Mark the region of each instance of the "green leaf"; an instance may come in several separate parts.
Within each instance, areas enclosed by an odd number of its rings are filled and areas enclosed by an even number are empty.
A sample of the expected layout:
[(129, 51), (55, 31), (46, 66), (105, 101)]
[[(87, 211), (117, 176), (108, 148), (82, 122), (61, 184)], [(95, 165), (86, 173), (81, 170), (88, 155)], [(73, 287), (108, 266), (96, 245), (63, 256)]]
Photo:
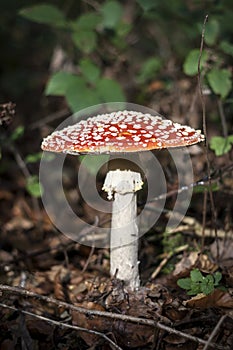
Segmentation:
[(193, 269), (190, 274), (190, 278), (178, 279), (177, 283), (180, 287), (187, 290), (187, 294), (190, 295), (196, 295), (200, 293), (204, 293), (206, 296), (214, 291), (214, 286), (218, 285), (218, 284), (222, 277), (221, 273), (217, 272), (213, 275), (215, 276), (208, 274), (205, 278), (202, 274), (198, 269)]
[(22, 137), (24, 133), (25, 128), (23, 127), (25, 126), (18, 126), (12, 133), (10, 137), (12, 141), (15, 141)]
[(120, 21), (123, 13), (123, 9), (121, 4), (119, 2), (115, 1), (108, 1), (104, 3), (100, 10), (102, 14), (103, 17), (102, 24), (105, 28), (114, 29)]
[(103, 102), (123, 102), (126, 100), (125, 97), (124, 93), (120, 85), (120, 84), (113, 80), (105, 78), (104, 78), (100, 80), (99, 80), (96, 85), (96, 88), (98, 95), (102, 101)]
[(202, 274), (198, 269), (195, 269), (191, 271), (190, 274), (190, 275), (192, 282), (202, 282), (204, 278)]
[(67, 23), (65, 16), (63, 14), (56, 6), (49, 4), (43, 3), (45, 4), (36, 5), (26, 8), (20, 10), (19, 14), (24, 17), (35, 22), (40, 23), (48, 24), (57, 27), (65, 27)]
[(205, 294), (206, 295), (207, 295), (213, 292), (214, 290), (214, 280), (212, 275), (207, 275), (205, 278), (204, 282), (201, 285), (201, 292)]
[(213, 136), (210, 141), (210, 148), (214, 151), (216, 156), (221, 156), (226, 153), (230, 151), (232, 147), (233, 143), (233, 135), (229, 135), (227, 138), (219, 136)]
[(217, 286), (218, 286), (220, 281), (222, 278), (222, 274), (221, 273), (217, 271), (217, 272), (214, 273), (214, 285)]
[(99, 67), (94, 64), (90, 59), (82, 59), (80, 62), (80, 68), (83, 75), (87, 80), (89, 82), (93, 83), (97, 81), (99, 79), (100, 75), (100, 71)]
[(81, 161), (82, 159), (82, 164), (85, 165), (85, 166), (92, 175), (96, 175), (98, 171), (101, 167), (101, 165), (107, 162), (109, 162), (108, 161), (110, 157), (109, 155), (89, 155), (87, 156), (80, 156)]
[(41, 160), (42, 152), (40, 152), (36, 153), (27, 155), (25, 159), (26, 163), (35, 163), (40, 161)]
[(96, 47), (97, 41), (97, 37), (95, 32), (91, 30), (81, 30), (81, 29), (72, 33), (72, 39), (76, 47), (82, 52), (86, 54), (91, 54), (89, 53), (93, 52)]
[(226, 41), (222, 41), (219, 46), (222, 51), (226, 54), (233, 56), (233, 44), (230, 43)]
[(191, 289), (191, 278), (182, 278), (178, 280), (177, 283), (180, 288), (187, 290)]
[(212, 275), (208, 274), (205, 278), (204, 276), (204, 283), (208, 284), (212, 284), (213, 286), (214, 282), (214, 277)]
[(217, 38), (219, 34), (220, 26), (219, 28), (219, 23), (216, 19), (212, 19), (208, 21), (205, 30), (205, 34), (204, 39), (207, 45), (211, 45), (210, 46), (215, 44), (217, 40)]
[[(186, 74), (192, 76), (197, 74), (198, 72), (198, 61), (200, 53), (199, 49), (192, 49), (187, 56), (183, 65), (183, 69), (185, 73)], [(208, 54), (205, 50), (204, 52), (203, 50), (200, 65), (201, 70), (208, 59)]]
[(36, 197), (36, 198), (41, 196), (41, 190), (38, 176), (36, 175), (34, 175), (27, 178), (26, 188), (29, 193), (34, 197)]
[(140, 83), (144, 83), (154, 78), (155, 78), (157, 72), (160, 70), (162, 63), (160, 59), (155, 57), (154, 57), (147, 59), (143, 64), (137, 78), (137, 81)]
[(81, 78), (74, 74), (68, 72), (60, 71), (61, 72), (57, 72), (51, 76), (48, 82), (45, 90), (45, 94), (48, 95), (64, 96), (66, 92), (71, 86), (79, 84)]
[(96, 92), (97, 91), (92, 90), (86, 86), (84, 80), (83, 83), (73, 87), (67, 90), (66, 95), (67, 102), (69, 106), (73, 112), (77, 112), (80, 110), (90, 106), (98, 104), (101, 102)]
[(142, 8), (145, 12), (148, 11), (149, 11), (157, 7), (158, 5), (155, 0), (137, 0), (137, 2)]
[(122, 40), (122, 38), (123, 38), (130, 32), (133, 27), (131, 23), (121, 22), (117, 25), (116, 30), (116, 34), (118, 38)]
[(200, 293), (201, 293), (201, 283), (197, 282), (191, 282), (191, 287), (187, 294), (190, 295), (196, 295)]
[(214, 68), (207, 74), (207, 78), (210, 86), (214, 93), (221, 96), (222, 100), (223, 99), (228, 95), (231, 90), (232, 86), (231, 73), (228, 69), (222, 69)]
[(72, 22), (72, 28), (75, 30), (86, 30), (91, 31), (95, 29), (100, 22), (101, 21), (101, 17), (99, 14), (92, 12), (88, 12), (90, 13), (83, 14), (80, 16), (79, 16), (77, 20)]

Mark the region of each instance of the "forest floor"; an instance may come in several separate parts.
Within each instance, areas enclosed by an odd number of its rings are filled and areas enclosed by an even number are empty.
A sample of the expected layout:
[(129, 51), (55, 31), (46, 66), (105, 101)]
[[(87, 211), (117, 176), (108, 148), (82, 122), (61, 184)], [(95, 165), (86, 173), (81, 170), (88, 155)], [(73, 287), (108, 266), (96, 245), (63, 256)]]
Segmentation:
[[(139, 256), (140, 264), (141, 286), (137, 291), (131, 291), (125, 287), (123, 282), (109, 276), (109, 250), (105, 248), (95, 248), (75, 242), (59, 232), (49, 219), (40, 200), (30, 196), (26, 188), (26, 180), (16, 151), (21, 140), (4, 153), (5, 168), (2, 169), (0, 195), (1, 229), (0, 262), (0, 330), (0, 350), (23, 349), (139, 349), (169, 350), (176, 349), (233, 349), (232, 325), (233, 291), (233, 238), (232, 233), (233, 191), (231, 154), (217, 158), (209, 152), (211, 167), (211, 184), (208, 180), (208, 170), (205, 150), (204, 146), (195, 146), (191, 152), (194, 174), (193, 196), (187, 213), (175, 230), (166, 235), (165, 229), (169, 211), (173, 206), (178, 192), (177, 183), (171, 176), (166, 154), (161, 152), (160, 160), (166, 170), (168, 185), (166, 207), (155, 226), (141, 238)], [(84, 221), (92, 225), (98, 213), (83, 202), (76, 188), (76, 179), (72, 174), (65, 184), (67, 197)], [(176, 284), (179, 279), (189, 277), (192, 270), (201, 272), (204, 282), (208, 280), (212, 288), (205, 293), (194, 292), (191, 296)], [(99, 216), (99, 227), (110, 225), (110, 218), (108, 214)], [(67, 169), (77, 168), (77, 164), (71, 155), (67, 162)], [(33, 164), (29, 171), (37, 172), (39, 164)], [(216, 272), (221, 273), (221, 280), (213, 281)], [(27, 137), (23, 148), (30, 148)], [(96, 187), (101, 188), (102, 174)], [(92, 175), (87, 175), (87, 188), (89, 179)], [(4, 132), (8, 132), (5, 124)]]
[[(39, 5), (38, 1), (1, 1), (0, 112), (0, 350), (174, 350), (233, 350), (233, 132), (232, 111), (232, 1), (175, 1), (171, 2), (153, 1), (49, 1), (55, 6), (55, 18), (42, 3), (43, 12), (30, 21), (21, 13), (28, 14), (27, 6)], [(134, 292), (115, 276), (110, 276), (110, 252), (108, 247), (93, 244), (92, 239), (96, 226), (108, 230), (112, 222), (109, 212), (94, 209), (93, 182), (103, 205), (111, 206), (101, 191), (107, 168), (102, 168), (94, 180), (91, 168), (81, 175), (90, 202), (84, 200), (78, 181), (80, 158), (69, 155), (64, 162), (62, 183), (64, 196), (75, 214), (85, 224), (75, 226), (76, 240), (59, 229), (58, 221), (70, 220), (62, 206), (57, 216), (48, 215), (38, 187), (41, 159), (41, 141), (73, 112), (82, 108), (75, 103), (86, 101), (85, 107), (115, 99), (116, 87), (124, 92), (125, 100), (146, 106), (177, 123), (188, 125), (205, 133), (206, 141), (188, 148), (193, 176), (185, 178), (186, 187), (179, 184), (179, 176), (186, 174), (187, 160), (179, 158), (179, 175), (170, 152), (163, 150), (154, 153), (167, 191), (158, 192), (158, 197), (151, 200), (149, 208), (145, 211), (147, 188), (138, 193), (138, 214), (144, 210), (144, 220), (158, 212), (161, 196), (164, 201), (158, 219), (140, 239), (138, 255), (141, 285)], [(60, 82), (49, 96), (45, 94), (50, 80), (58, 72), (72, 74), (79, 83), (73, 87), (73, 78)], [(217, 156), (210, 144), (213, 136), (222, 136), (221, 151)], [(167, 227), (172, 213), (180, 213), (179, 208), (184, 214), (175, 228)], [(204, 17), (202, 37), (203, 55), (197, 54)], [(180, 205), (174, 209), (179, 194), (186, 204), (186, 210)], [(153, 173), (150, 180), (156, 185), (161, 185)], [(63, 28), (58, 17), (67, 18)], [(186, 194), (191, 194), (190, 202), (186, 203)], [(205, 23), (207, 30), (205, 43), (204, 34)], [(197, 78), (196, 63), (200, 66)], [(56, 199), (60, 201), (60, 193), (56, 193)], [(104, 85), (110, 79), (111, 84)]]

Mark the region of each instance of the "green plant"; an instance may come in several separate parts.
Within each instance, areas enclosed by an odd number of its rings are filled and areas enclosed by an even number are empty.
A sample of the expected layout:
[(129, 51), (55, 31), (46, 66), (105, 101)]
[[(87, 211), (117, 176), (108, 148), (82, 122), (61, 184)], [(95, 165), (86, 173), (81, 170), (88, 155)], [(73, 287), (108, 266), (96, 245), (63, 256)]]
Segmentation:
[(213, 136), (210, 141), (210, 148), (215, 152), (216, 156), (221, 156), (224, 154), (225, 154), (231, 150), (233, 143), (233, 135), (230, 135), (226, 137), (218, 136)]
[[(54, 5), (45, 3), (21, 9), (20, 15), (35, 22), (48, 25), (54, 30), (57, 35), (57, 42), (68, 55), (73, 67), (70, 72), (61, 68), (50, 76), (45, 89), (45, 95), (64, 96), (71, 110), (75, 112), (91, 105), (108, 102), (125, 101), (125, 94), (120, 84), (114, 79), (106, 77), (100, 62), (103, 58), (98, 41), (108, 39), (111, 45), (117, 53), (124, 47), (125, 37), (131, 29), (131, 25), (122, 19), (123, 7), (119, 2), (111, 0), (98, 5), (95, 11), (91, 10), (78, 16), (73, 19), (68, 18), (63, 11)], [(61, 36), (70, 45), (66, 48), (60, 40)]]
[[(1, 152), (2, 148), (5, 148), (13, 154), (16, 162), (25, 177), (26, 183), (26, 187), (25, 185), (27, 191), (31, 196), (35, 198), (40, 197), (42, 189), (40, 188), (39, 179), (37, 175), (31, 175), (26, 163), (34, 163), (40, 161), (42, 152), (31, 154), (26, 157), (24, 161), (16, 145), (17, 141), (21, 140), (25, 132), (25, 128), (21, 125), (17, 126), (10, 134), (7, 129), (3, 129), (0, 135), (0, 159), (1, 157)], [(0, 171), (5, 170), (3, 161), (1, 165)], [(3, 113), (3, 117), (1, 115), (1, 119), (3, 118), (9, 117), (8, 115)], [(6, 104), (2, 106), (7, 106), (11, 104)], [(1, 127), (1, 122), (0, 125)]]
[[(233, 55), (233, 45), (225, 39), (221, 39), (221, 27), (219, 21), (213, 17), (206, 23), (204, 40), (207, 47), (202, 53), (200, 63), (200, 67), (204, 78), (204, 82), (211, 90), (214, 96), (217, 98), (219, 113), (223, 127), (223, 131), (224, 137), (220, 136), (215, 136), (210, 139), (210, 148), (215, 152), (216, 156), (220, 156), (230, 151), (233, 143), (233, 135), (227, 135), (227, 124), (224, 112), (224, 103), (232, 103), (232, 100), (227, 101), (227, 98), (232, 91), (232, 78), (231, 65), (228, 61)], [(200, 53), (199, 49), (193, 49), (188, 54), (184, 62), (183, 67), (184, 72), (190, 76), (195, 76), (198, 72), (198, 64)]]
[(219, 283), (222, 278), (222, 274), (219, 272), (215, 272), (213, 275), (209, 274), (205, 276), (201, 273), (199, 269), (195, 269), (190, 272), (190, 277), (179, 279), (177, 282), (178, 286), (186, 290), (188, 295), (196, 295), (200, 293), (207, 295), (213, 292), (216, 287), (219, 287)]
[(162, 62), (160, 58), (156, 57), (151, 57), (144, 61), (138, 73), (137, 78), (137, 82), (140, 83), (144, 84), (153, 79), (157, 73), (158, 73), (162, 66)]
[[(205, 28), (205, 32), (204, 41), (207, 46), (207, 49), (204, 49), (201, 56), (200, 68), (204, 71), (205, 75), (205, 83), (209, 86), (213, 93), (223, 100), (227, 99), (226, 98), (232, 90), (232, 76), (230, 67), (230, 63), (228, 61), (229, 56), (233, 56), (233, 45), (225, 40), (221, 40), (221, 27), (219, 22), (216, 18), (211, 18), (207, 23)], [(187, 55), (183, 65), (183, 69), (185, 73), (190, 76), (195, 76), (198, 72), (198, 60), (200, 53), (199, 49), (192, 49)]]
[(37, 198), (41, 196), (41, 192), (42, 190), (41, 186), (39, 182), (39, 179), (37, 175), (30, 175), (30, 176), (26, 178), (26, 188), (28, 192), (32, 197)]

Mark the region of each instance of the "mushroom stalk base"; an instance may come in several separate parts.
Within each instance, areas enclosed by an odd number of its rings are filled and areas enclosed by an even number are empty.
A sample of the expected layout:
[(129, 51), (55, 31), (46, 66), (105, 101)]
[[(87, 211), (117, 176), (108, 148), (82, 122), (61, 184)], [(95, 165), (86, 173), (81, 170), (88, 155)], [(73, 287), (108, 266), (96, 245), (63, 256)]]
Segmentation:
[(141, 174), (135, 172), (115, 170), (116, 171), (111, 171), (107, 174), (103, 189), (108, 192), (108, 198), (111, 199), (114, 191), (114, 199), (112, 209), (111, 237), (110, 240), (110, 271), (112, 275), (124, 281), (126, 286), (128, 286), (133, 290), (139, 287), (140, 283), (138, 267), (139, 263), (138, 258), (138, 238), (139, 240), (137, 221), (137, 212), (136, 191), (142, 188)]

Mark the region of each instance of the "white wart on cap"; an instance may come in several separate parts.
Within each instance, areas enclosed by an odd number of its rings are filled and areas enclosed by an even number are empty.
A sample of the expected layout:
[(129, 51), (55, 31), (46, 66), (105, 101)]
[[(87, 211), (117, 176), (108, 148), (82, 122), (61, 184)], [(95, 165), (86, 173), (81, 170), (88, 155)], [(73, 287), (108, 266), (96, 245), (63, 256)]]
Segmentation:
[(41, 148), (46, 151), (61, 152), (73, 154), (79, 154), (88, 153), (93, 154), (131, 152), (136, 152), (149, 150), (192, 145), (204, 140), (204, 136), (202, 135), (200, 130), (196, 130), (188, 126), (182, 125), (163, 118), (159, 116), (153, 116), (149, 114), (144, 114), (140, 112), (130, 111), (125, 110), (94, 116), (58, 131), (56, 131), (43, 140)]

